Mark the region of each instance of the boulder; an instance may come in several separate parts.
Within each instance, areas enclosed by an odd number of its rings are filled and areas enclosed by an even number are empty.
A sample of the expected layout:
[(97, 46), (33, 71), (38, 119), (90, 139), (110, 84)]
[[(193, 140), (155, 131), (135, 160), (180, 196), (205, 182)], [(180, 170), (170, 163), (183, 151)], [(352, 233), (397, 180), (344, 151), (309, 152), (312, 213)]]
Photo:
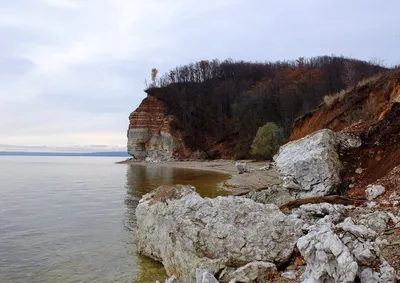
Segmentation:
[(296, 275), (295, 272), (291, 271), (286, 271), (288, 272), (283, 272), (281, 275), (282, 278), (294, 280), (296, 279)]
[(342, 167), (337, 150), (341, 141), (332, 130), (323, 129), (305, 137), (288, 143), (282, 146), (279, 150), (278, 154), (274, 156), (277, 168), (284, 182), (285, 186), (292, 190), (296, 198), (300, 198), (316, 196), (322, 196), (335, 193), (337, 188), (341, 181), (339, 175)]
[(219, 283), (215, 277), (207, 271), (202, 270), (198, 269), (196, 271), (196, 283)]
[(341, 132), (335, 133), (336, 135), (336, 139), (339, 146), (339, 150), (341, 150), (341, 151), (360, 147), (362, 144), (362, 142), (359, 136), (355, 135), (356, 134)]
[[(267, 262), (253, 262), (239, 268), (228, 276), (226, 277), (229, 281), (229, 283), (249, 283), (268, 282), (270, 276), (277, 272), (275, 264)], [(224, 277), (222, 280), (226, 280)]]
[(368, 200), (372, 200), (376, 198), (385, 192), (385, 188), (383, 186), (379, 185), (368, 185), (366, 191), (367, 198)]
[(207, 271), (214, 275), (226, 269), (225, 276), (229, 276), (229, 273), (256, 261), (269, 262), (279, 265), (286, 263), (290, 258), (301, 232), (299, 219), (290, 218), (283, 214), (276, 205), (270, 204), (266, 205), (258, 203), (246, 198), (230, 196), (211, 199), (199, 197), (192, 186), (174, 185), (176, 186), (161, 186), (151, 193), (144, 195), (136, 209), (137, 225), (136, 239), (138, 252), (162, 262), (169, 276), (175, 275), (181, 282), (195, 282), (195, 272), (197, 268)]
[(347, 246), (343, 243), (333, 230), (330, 224), (323, 223), (322, 225), (316, 225), (312, 227), (308, 234), (300, 238), (297, 242), (297, 247), (307, 263), (306, 270), (302, 275), (301, 278), (304, 282), (322, 283), (323, 282), (329, 283), (338, 282), (352, 282), (355, 280), (358, 270), (358, 265)]
[(313, 225), (308, 227), (308, 234), (300, 238), (297, 243), (297, 247), (307, 263), (306, 270), (302, 275), (302, 282), (323, 283), (346, 282), (353, 282), (358, 277), (361, 282), (393, 282), (394, 274), (394, 269), (384, 261), (377, 272), (375, 264), (381, 260), (379, 245), (381, 241), (377, 236), (376, 232), (362, 225), (357, 224), (350, 216), (343, 221), (337, 224), (330, 223), (328, 215), (323, 218)]
[(308, 230), (310, 226), (314, 225), (316, 222), (329, 224), (332, 223), (338, 223), (344, 219), (344, 215), (348, 213), (355, 206), (347, 206), (339, 204), (321, 203), (316, 204), (306, 204), (302, 205), (298, 208), (293, 209), (291, 214), (287, 217), (296, 218), (303, 221), (302, 230)]
[(375, 211), (375, 212), (364, 214), (359, 217), (358, 222), (363, 225), (379, 233), (384, 231), (386, 228), (388, 223), (391, 218), (389, 214), (383, 211)]
[(247, 163), (245, 162), (236, 162), (235, 165), (238, 172), (240, 174), (244, 173), (249, 172), (247, 165)]
[(290, 193), (289, 189), (283, 187), (279, 185), (275, 185), (261, 191), (252, 191), (242, 196), (248, 198), (256, 202), (264, 204), (274, 204), (278, 206), (280, 206), (294, 199), (294, 198)]

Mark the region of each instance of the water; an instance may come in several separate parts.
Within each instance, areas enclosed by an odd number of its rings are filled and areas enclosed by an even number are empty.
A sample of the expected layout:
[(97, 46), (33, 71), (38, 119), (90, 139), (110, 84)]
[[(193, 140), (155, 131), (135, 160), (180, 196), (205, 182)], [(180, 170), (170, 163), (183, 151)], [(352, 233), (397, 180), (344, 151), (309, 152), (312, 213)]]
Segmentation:
[(135, 218), (135, 209), (141, 196), (162, 184), (192, 184), (197, 187), (200, 194), (211, 197), (226, 193), (216, 188), (216, 183), (227, 179), (226, 175), (211, 172), (153, 166), (128, 165), (114, 164), (119, 159), (98, 157), (0, 157), (0, 282), (24, 283), (105, 282), (153, 282), (157, 279), (165, 279), (166, 276), (161, 265), (136, 254), (134, 242)]

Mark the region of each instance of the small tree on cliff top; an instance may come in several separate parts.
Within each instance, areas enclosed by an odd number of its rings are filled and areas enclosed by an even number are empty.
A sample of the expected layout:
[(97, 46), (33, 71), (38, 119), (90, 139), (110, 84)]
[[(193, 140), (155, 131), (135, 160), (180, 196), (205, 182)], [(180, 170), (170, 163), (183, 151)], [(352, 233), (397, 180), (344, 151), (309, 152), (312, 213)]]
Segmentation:
[(268, 159), (272, 159), (273, 155), (279, 150), (280, 145), (284, 142), (284, 138), (283, 129), (279, 127), (274, 123), (268, 122), (263, 126), (259, 128), (257, 133), (252, 143), (251, 148), (251, 154), (256, 158)]
[(158, 70), (155, 68), (154, 67), (151, 71), (151, 77), (152, 85), (150, 86), (155, 87), (157, 86), (157, 80)]

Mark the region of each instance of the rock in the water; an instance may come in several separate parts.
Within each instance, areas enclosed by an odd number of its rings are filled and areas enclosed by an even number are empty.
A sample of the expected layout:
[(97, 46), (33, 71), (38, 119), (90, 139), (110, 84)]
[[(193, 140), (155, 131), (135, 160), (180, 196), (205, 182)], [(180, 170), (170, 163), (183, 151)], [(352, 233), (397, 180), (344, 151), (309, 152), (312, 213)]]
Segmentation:
[(379, 185), (369, 185), (366, 190), (366, 192), (368, 200), (372, 200), (376, 198), (385, 192), (385, 188), (383, 186)]
[(261, 191), (251, 191), (245, 195), (242, 196), (250, 199), (256, 202), (266, 204), (274, 204), (278, 206), (280, 206), (294, 199), (294, 197), (290, 195), (289, 189), (283, 187), (278, 185), (276, 185)]
[[(209, 271), (213, 275), (226, 268), (239, 268), (255, 261), (261, 261), (282, 264), (289, 260), (301, 231), (299, 227), (301, 220), (290, 218), (283, 214), (276, 205), (264, 205), (242, 197), (218, 197), (214, 199), (202, 198), (189, 186), (175, 185), (177, 186), (162, 186), (142, 198), (136, 210), (137, 222), (137, 248), (140, 253), (162, 262), (169, 276), (176, 275), (180, 282), (193, 282), (195, 278), (194, 270), (198, 268)], [(225, 276), (230, 276), (228, 271)]]
[(196, 283), (219, 283), (215, 277), (207, 271), (202, 270), (198, 269), (196, 271)]
[(252, 262), (238, 269), (225, 278), (223, 278), (224, 282), (227, 278), (229, 281), (229, 283), (237, 283), (235, 282), (246, 283), (268, 282), (269, 276), (277, 272), (275, 264), (267, 262)]
[(278, 170), (285, 184), (292, 184), (287, 187), (295, 189), (294, 193), (297, 198), (316, 196), (322, 196), (334, 193), (341, 181), (339, 175), (342, 165), (337, 154), (338, 140), (335, 133), (330, 130), (325, 129), (316, 132), (301, 139), (290, 142), (284, 145), (280, 148), (279, 152), (274, 158)]
[(235, 163), (236, 169), (237, 169), (239, 174), (240, 174), (244, 173), (249, 172), (247, 165), (247, 163), (245, 162), (237, 162)]

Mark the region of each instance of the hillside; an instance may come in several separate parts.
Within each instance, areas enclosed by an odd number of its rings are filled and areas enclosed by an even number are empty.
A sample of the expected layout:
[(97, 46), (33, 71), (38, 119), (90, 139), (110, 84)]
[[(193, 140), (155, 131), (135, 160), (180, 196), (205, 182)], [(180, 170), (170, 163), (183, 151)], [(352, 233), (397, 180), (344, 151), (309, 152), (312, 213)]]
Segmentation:
[(248, 158), (251, 143), (259, 127), (270, 121), (274, 122), (284, 129), (286, 136), (290, 136), (294, 119), (305, 114), (319, 105), (327, 93), (334, 93), (385, 70), (378, 65), (358, 60), (335, 57), (324, 56), (307, 59), (302, 58), (292, 61), (257, 63), (227, 60), (222, 62), (217, 60), (209, 61), (202, 61), (179, 67), (158, 78), (154, 78), (153, 84), (146, 90), (147, 96), (140, 105), (130, 116), (130, 123), (128, 133), (128, 152), (137, 159), (162, 160), (173, 158), (183, 159), (196, 158), (206, 158), (210, 159), (221, 158)]
[(346, 193), (353, 196), (363, 196), (365, 187), (369, 184), (378, 183), (383, 185), (388, 189), (387, 193), (393, 192), (400, 184), (400, 118), (400, 70), (392, 70), (359, 83), (356, 87), (326, 99), (328, 103), (323, 103), (316, 109), (296, 121), (289, 140), (295, 140), (322, 128), (328, 128), (335, 131), (341, 131), (355, 133), (362, 138), (362, 147), (351, 150), (342, 156), (343, 163), (345, 167), (344, 174), (344, 192), (350, 186), (351, 190)]

